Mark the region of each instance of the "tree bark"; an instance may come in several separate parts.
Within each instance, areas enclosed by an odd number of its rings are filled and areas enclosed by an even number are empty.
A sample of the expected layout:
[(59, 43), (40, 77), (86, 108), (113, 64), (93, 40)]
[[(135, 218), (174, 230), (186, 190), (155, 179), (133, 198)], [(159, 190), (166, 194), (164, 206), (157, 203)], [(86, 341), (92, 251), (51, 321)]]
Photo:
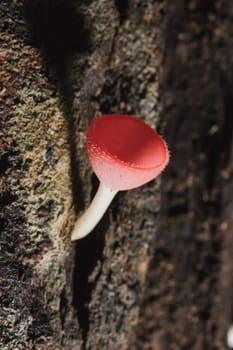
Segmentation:
[[(233, 318), (233, 295), (232, 168), (232, 126), (233, 57), (232, 34), (233, 4), (226, 0), (174, 0), (143, 1), (135, 0), (54, 0), (12, 1), (0, 2), (0, 86), (1, 112), (0, 171), (1, 178), (0, 197), (1, 260), (0, 267), (0, 346), (2, 350), (18, 349), (105, 350), (124, 349), (157, 350), (194, 349), (228, 349), (225, 336)], [(161, 178), (135, 190), (119, 193), (102, 220), (88, 237), (75, 243), (70, 243), (70, 236), (76, 217), (87, 207), (97, 188), (98, 183), (90, 168), (85, 147), (85, 132), (93, 118), (106, 113), (120, 113), (136, 115), (163, 134), (169, 146), (171, 157), (169, 166)]]

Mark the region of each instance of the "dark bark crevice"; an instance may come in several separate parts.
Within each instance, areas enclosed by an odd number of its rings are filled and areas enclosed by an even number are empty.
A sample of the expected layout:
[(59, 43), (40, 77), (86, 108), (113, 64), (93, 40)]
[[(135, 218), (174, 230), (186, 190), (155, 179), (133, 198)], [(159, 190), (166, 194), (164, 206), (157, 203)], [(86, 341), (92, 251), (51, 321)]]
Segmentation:
[(32, 43), (38, 47), (42, 47), (46, 54), (54, 60), (58, 61), (67, 54), (74, 52), (86, 52), (90, 50), (90, 34), (85, 23), (84, 15), (80, 12), (79, 7), (74, 0), (63, 1), (59, 0), (53, 1), (55, 0), (44, 1), (37, 0), (33, 1), (25, 1), (25, 16), (31, 28), (32, 38)]

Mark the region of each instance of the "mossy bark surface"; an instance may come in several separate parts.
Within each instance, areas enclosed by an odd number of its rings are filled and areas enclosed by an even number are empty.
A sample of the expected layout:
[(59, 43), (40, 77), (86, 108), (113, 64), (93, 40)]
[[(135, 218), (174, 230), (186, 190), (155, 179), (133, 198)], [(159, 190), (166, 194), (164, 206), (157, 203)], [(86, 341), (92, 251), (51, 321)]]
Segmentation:
[[(233, 5), (225, 0), (203, 2), (199, 0), (180, 1), (98, 0), (73, 1), (51, 0), (2, 1), (0, 5), (0, 97), (1, 101), (0, 182), (0, 223), (1, 235), (0, 294), (1, 298), (0, 321), (0, 346), (2, 350), (19, 349), (100, 350), (129, 349), (152, 350), (183, 349), (227, 349), (226, 332), (232, 320), (233, 264), (232, 203), (232, 80), (233, 64), (232, 33)], [(86, 154), (85, 135), (88, 126), (94, 117), (109, 113), (135, 114), (163, 134), (168, 143), (171, 155), (170, 165), (162, 177), (138, 189), (118, 194), (107, 213), (90, 236), (75, 243), (70, 243), (70, 234), (76, 217), (88, 205), (96, 190), (98, 182), (90, 167)]]

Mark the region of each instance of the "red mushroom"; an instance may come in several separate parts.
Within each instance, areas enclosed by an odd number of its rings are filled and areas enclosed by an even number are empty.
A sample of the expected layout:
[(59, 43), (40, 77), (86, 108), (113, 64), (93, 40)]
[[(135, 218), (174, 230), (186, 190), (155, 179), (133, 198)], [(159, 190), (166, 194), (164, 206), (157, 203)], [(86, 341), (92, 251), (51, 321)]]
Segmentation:
[(140, 186), (148, 182), (156, 177), (163, 171), (169, 160), (169, 156), (166, 144), (160, 136), (150, 127), (141, 120), (137, 118), (126, 115), (105, 115), (94, 120), (90, 126), (87, 133), (87, 147), (89, 159), (94, 171), (100, 182), (99, 188), (90, 206), (85, 212), (77, 221), (73, 230), (71, 239), (74, 240), (82, 238), (92, 231), (103, 215), (114, 197), (118, 191), (132, 189)]

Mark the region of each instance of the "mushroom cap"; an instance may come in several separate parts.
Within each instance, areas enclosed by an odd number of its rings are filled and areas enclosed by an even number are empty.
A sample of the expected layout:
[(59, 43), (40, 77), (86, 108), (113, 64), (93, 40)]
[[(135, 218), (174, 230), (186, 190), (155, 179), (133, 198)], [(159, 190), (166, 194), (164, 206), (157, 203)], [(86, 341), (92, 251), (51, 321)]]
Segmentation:
[(88, 155), (92, 166), (95, 173), (101, 182), (111, 189), (118, 190), (126, 190), (138, 187), (148, 182), (158, 176), (163, 170), (167, 164), (169, 159), (169, 153), (166, 145), (162, 138), (150, 127), (138, 118), (126, 115), (104, 115), (94, 120), (89, 127), (87, 134), (87, 145)]

